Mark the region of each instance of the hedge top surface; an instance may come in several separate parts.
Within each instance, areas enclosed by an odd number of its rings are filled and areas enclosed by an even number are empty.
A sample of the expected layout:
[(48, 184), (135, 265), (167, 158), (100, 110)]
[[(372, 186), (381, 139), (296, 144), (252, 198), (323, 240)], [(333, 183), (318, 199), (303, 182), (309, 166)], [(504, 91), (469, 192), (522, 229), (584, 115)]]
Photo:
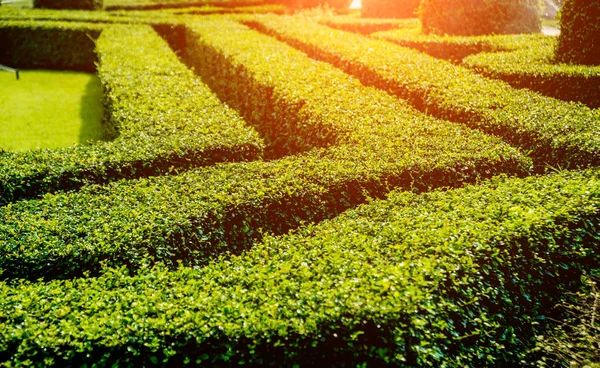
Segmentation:
[[(33, 29), (40, 29), (41, 40), (45, 40), (43, 32), (47, 29), (59, 32), (63, 29), (76, 29), (84, 39), (88, 40), (85, 32), (90, 29), (102, 32), (96, 44), (99, 61), (98, 72), (105, 90), (105, 111), (108, 117), (105, 125), (115, 139), (109, 142), (93, 144), (89, 147), (77, 146), (55, 150), (36, 150), (18, 154), (4, 152), (0, 153), (0, 204), (24, 197), (37, 196), (48, 191), (76, 188), (87, 182), (105, 182), (124, 177), (136, 177), (170, 171), (195, 165), (200, 166), (226, 160), (245, 160), (260, 157), (264, 145), (257, 133), (234, 111), (225, 106), (177, 57), (165, 41), (148, 26), (112, 26), (63, 22), (34, 22)], [(7, 28), (0, 27), (0, 32), (11, 27), (11, 32), (19, 32), (32, 22), (1, 21)]]
[(251, 18), (254, 25), (304, 50), (319, 60), (325, 60), (358, 77), (366, 84), (374, 85), (410, 101), (420, 109), (440, 117), (463, 122), (471, 126), (502, 137), (509, 142), (531, 152), (539, 170), (543, 169), (546, 164), (571, 168), (600, 164), (600, 112), (581, 105), (563, 102), (524, 90), (516, 90), (503, 82), (485, 78), (470, 70), (410, 49), (387, 42), (333, 29), (299, 17), (258, 15)]
[[(206, 21), (195, 26), (188, 44), (192, 50), (198, 50), (199, 44), (209, 45), (202, 51), (210, 57), (220, 52), (227, 57), (226, 61), (217, 58), (210, 72), (238, 92), (236, 84), (254, 86), (246, 107), (256, 113), (268, 100), (275, 107), (267, 112), (278, 114), (282, 132), (289, 139), (305, 139), (299, 132), (313, 135), (317, 126), (329, 144), (325, 150), (319, 146), (306, 153), (277, 160), (217, 166), (173, 176), (118, 182), (105, 187), (96, 186), (82, 188), (77, 194), (49, 195), (38, 201), (23, 201), (0, 208), (0, 268), (5, 269), (4, 277), (70, 277), (86, 270), (97, 271), (102, 259), (114, 265), (128, 264), (135, 269), (147, 253), (172, 266), (179, 260), (191, 265), (201, 264), (216, 253), (243, 248), (261, 228), (270, 231), (289, 229), (302, 220), (314, 221), (364, 201), (365, 196), (381, 196), (394, 187), (426, 189), (430, 187), (457, 186), (502, 172), (523, 175), (530, 167), (531, 161), (517, 150), (496, 138), (460, 125), (434, 119), (421, 114), (386, 93), (362, 85), (355, 79), (328, 64), (311, 60), (298, 50), (234, 22)], [(288, 122), (297, 114), (305, 118), (300, 122), (310, 127), (298, 129)], [(114, 42), (118, 39), (116, 31), (101, 42)], [(142, 40), (141, 30), (126, 36)], [(235, 78), (222, 79), (233, 70)]]
[(101, 277), (42, 283), (24, 282), (12, 287), (0, 281), (0, 352), (3, 361), (75, 361), (99, 363), (157, 361), (176, 363), (184, 360), (259, 364), (327, 361), (356, 363), (365, 360), (383, 363), (449, 366), (464, 366), (465, 362), (489, 365), (519, 361), (524, 339), (530, 337), (531, 321), (548, 312), (543, 302), (553, 302), (582, 271), (569, 274), (580, 260), (597, 259), (597, 244), (588, 243), (597, 233), (600, 210), (600, 174), (597, 170), (515, 180), (498, 180), (482, 185), (418, 195), (397, 191), (385, 201), (377, 201), (331, 220), (284, 237), (270, 237), (244, 255), (220, 260), (200, 269), (181, 268), (172, 273), (162, 268), (144, 269), (136, 276), (127, 276), (127, 269), (107, 270)]
[(463, 60), (463, 65), (470, 68), (484, 69), (490, 72), (496, 72), (506, 74), (526, 74), (537, 77), (543, 77), (550, 78), (554, 76), (579, 76), (585, 78), (596, 78), (600, 77), (600, 66), (592, 66), (562, 63), (558, 63), (554, 61), (554, 52), (557, 42), (555, 37), (546, 36), (542, 38), (537, 39), (529, 44), (529, 47), (525, 47), (507, 52), (488, 52), (469, 56)]

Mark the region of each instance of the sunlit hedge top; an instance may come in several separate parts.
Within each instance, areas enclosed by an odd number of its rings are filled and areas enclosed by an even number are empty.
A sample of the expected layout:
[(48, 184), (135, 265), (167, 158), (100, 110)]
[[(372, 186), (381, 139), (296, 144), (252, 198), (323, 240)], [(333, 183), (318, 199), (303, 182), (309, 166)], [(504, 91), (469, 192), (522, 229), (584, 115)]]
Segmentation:
[(600, 47), (600, 2), (587, 0), (567, 0), (561, 12), (561, 32), (556, 51), (556, 61), (576, 64), (593, 65), (600, 65), (600, 56), (597, 51)]
[(539, 32), (541, 28), (541, 8), (539, 0), (423, 0), (421, 3), (420, 16), (424, 33), (463, 35), (510, 34)]
[(409, 18), (414, 17), (419, 6), (421, 0), (362, 0), (362, 8), (361, 15), (364, 17), (398, 18)]

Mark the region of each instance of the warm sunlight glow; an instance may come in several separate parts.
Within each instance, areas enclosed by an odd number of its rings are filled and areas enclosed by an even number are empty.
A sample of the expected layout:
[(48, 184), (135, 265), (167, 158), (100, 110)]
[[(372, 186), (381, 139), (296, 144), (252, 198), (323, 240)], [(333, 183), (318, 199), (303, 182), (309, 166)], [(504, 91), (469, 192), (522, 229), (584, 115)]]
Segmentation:
[(350, 5), (350, 9), (360, 9), (362, 8), (362, 4), (361, 0), (353, 0), (351, 4)]

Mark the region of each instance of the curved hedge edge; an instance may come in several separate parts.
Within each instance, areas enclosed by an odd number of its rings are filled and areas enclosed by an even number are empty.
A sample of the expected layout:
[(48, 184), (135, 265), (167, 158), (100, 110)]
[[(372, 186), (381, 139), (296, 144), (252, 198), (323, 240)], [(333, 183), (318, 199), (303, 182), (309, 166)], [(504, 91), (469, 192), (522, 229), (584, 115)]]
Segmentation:
[(178, 172), (194, 167), (211, 165), (218, 162), (255, 160), (261, 157), (264, 144), (258, 135), (237, 113), (221, 103), (211, 90), (180, 62), (166, 43), (148, 26), (106, 27), (96, 45), (100, 56), (98, 73), (104, 88), (106, 124), (108, 133), (118, 137), (114, 141), (54, 150), (38, 150), (21, 153), (0, 152), (0, 204), (39, 196), (45, 193), (66, 190), (75, 190), (86, 184)]
[(255, 15), (251, 21), (243, 20), (244, 24), (273, 36), (305, 52), (314, 59), (328, 62), (356, 77), (366, 84), (379, 88), (408, 101), (419, 110), (436, 117), (465, 124), (472, 128), (501, 137), (507, 142), (530, 153), (538, 172), (545, 172), (549, 167), (574, 168), (600, 166), (600, 117), (596, 111), (580, 105), (566, 103), (528, 91), (514, 89), (504, 82), (487, 79), (467, 69), (391, 43), (333, 29), (298, 17), (286, 16), (273, 17), (266, 15)]
[(475, 71), (487, 77), (503, 80), (516, 88), (527, 88), (547, 96), (567, 101), (581, 102), (591, 108), (600, 108), (600, 66), (590, 66), (566, 64), (557, 64), (553, 62), (555, 42), (554, 38), (549, 37), (547, 41), (532, 45), (526, 49), (509, 52), (479, 54), (470, 56), (463, 61), (462, 65)]
[(597, 170), (515, 180), (498, 180), (479, 186), (420, 195), (395, 191), (386, 201), (375, 201), (332, 220), (283, 237), (269, 237), (244, 255), (220, 260), (200, 269), (182, 268), (172, 272), (163, 267), (143, 268), (138, 275), (130, 276), (126, 269), (106, 269), (100, 277), (43, 283), (25, 282), (12, 286), (0, 281), (0, 362), (12, 365), (31, 364), (172, 365), (195, 364), (230, 365), (245, 364), (272, 365), (391, 365), (463, 367), (467, 365), (486, 366), (519, 366), (528, 363), (527, 349), (554, 305), (578, 285), (580, 276), (598, 270), (600, 238), (600, 176)]
[[(304, 123), (347, 129), (348, 133), (325, 149), (315, 149), (304, 154), (271, 161), (220, 165), (171, 177), (155, 178), (84, 188), (78, 193), (45, 197), (41, 200), (15, 203), (0, 210), (0, 268), (4, 269), (3, 278), (70, 277), (86, 272), (97, 272), (103, 260), (115, 266), (125, 264), (134, 269), (139, 267), (142, 258), (149, 254), (173, 267), (179, 259), (187, 265), (200, 265), (217, 255), (249, 248), (262, 231), (280, 233), (296, 227), (304, 221), (319, 221), (365, 201), (369, 197), (380, 197), (395, 187), (419, 190), (443, 186), (457, 186), (499, 174), (526, 175), (532, 162), (517, 150), (495, 138), (459, 125), (427, 117), (403, 105), (395, 98), (383, 92), (367, 87), (328, 64), (315, 61), (289, 46), (235, 23), (229, 29), (227, 22), (203, 22), (188, 40), (191, 46), (201, 39), (207, 51), (221, 50), (223, 58), (217, 60), (215, 76), (234, 71), (243, 72), (228, 80), (230, 90), (239, 91), (233, 80), (245, 86), (249, 75), (262, 83), (263, 89), (253, 88), (239, 95), (247, 101), (246, 108), (256, 111), (264, 107), (265, 93), (269, 93), (281, 121), (288, 122), (287, 111), (296, 114), (296, 106), (302, 100), (301, 116), (311, 117)], [(148, 43), (130, 29), (129, 35)], [(275, 120), (273, 124), (295, 131)]]

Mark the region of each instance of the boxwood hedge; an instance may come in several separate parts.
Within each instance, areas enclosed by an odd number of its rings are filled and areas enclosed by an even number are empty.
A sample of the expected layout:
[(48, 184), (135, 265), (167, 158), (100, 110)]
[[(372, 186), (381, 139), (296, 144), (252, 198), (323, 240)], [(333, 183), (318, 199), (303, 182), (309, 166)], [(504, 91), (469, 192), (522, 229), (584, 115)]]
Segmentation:
[(95, 47), (94, 40), (98, 38), (103, 28), (99, 25), (72, 22), (40, 22), (22, 21), (0, 20), (0, 39), (2, 39), (2, 46), (0, 50), (0, 64), (26, 69), (45, 69), (68, 70), (90, 72), (95, 72), (96, 68), (97, 56), (94, 51)]
[(533, 335), (542, 328), (552, 306), (579, 283), (580, 276), (597, 271), (600, 224), (600, 171), (565, 172), (547, 177), (493, 181), (484, 185), (418, 195), (396, 191), (385, 201), (377, 201), (323, 223), (284, 237), (269, 237), (248, 252), (199, 269), (181, 267), (172, 273), (162, 267), (144, 268), (136, 275), (129, 275), (126, 268), (105, 270), (100, 277), (40, 283), (0, 284), (0, 362), (12, 366), (29, 364), (48, 365), (233, 365), (244, 364), (282, 366), (303, 365), (351, 366), (364, 365), (443, 366), (522, 366)]
[(600, 115), (598, 111), (550, 98), (525, 90), (515, 90), (504, 82), (487, 79), (467, 69), (397, 45), (330, 28), (299, 17), (258, 15), (246, 23), (264, 32), (275, 36), (306, 52), (315, 59), (327, 61), (355, 76), (365, 84), (375, 86), (407, 100), (420, 110), (432, 115), (461, 123), (501, 137), (510, 143), (530, 152), (538, 170), (544, 170), (549, 165), (556, 167), (571, 168), (600, 164)]
[(568, 101), (579, 101), (592, 108), (600, 108), (600, 66), (591, 66), (572, 64), (554, 63), (554, 49), (556, 45), (555, 37), (545, 37), (538, 40), (529, 47), (511, 52), (485, 53), (470, 56), (464, 60), (463, 65), (476, 71), (488, 77), (500, 79), (518, 88), (528, 88), (548, 96)]
[[(197, 77), (181, 63), (165, 41), (148, 26), (113, 26), (104, 30), (96, 43), (99, 60), (98, 73), (105, 91), (106, 128), (116, 139), (110, 142), (97, 142), (87, 146), (77, 146), (54, 150), (38, 150), (21, 153), (13, 152), (0, 152), (0, 205), (19, 199), (38, 196), (46, 192), (75, 189), (89, 182), (106, 182), (121, 178), (141, 177), (180, 170), (193, 166), (203, 166), (225, 161), (251, 160), (262, 156), (263, 143), (257, 133), (245, 123), (237, 113), (223, 105), (207, 86), (201, 83)], [(77, 26), (51, 22), (38, 29), (70, 29)], [(83, 37), (89, 41), (82, 30)]]
[[(524, 175), (531, 166), (530, 160), (498, 139), (464, 127), (424, 116), (386, 93), (362, 85), (355, 79), (327, 64), (312, 60), (293, 48), (234, 22), (205, 20), (189, 31), (188, 44), (195, 56), (204, 55), (197, 65), (217, 81), (226, 81), (220, 88), (247, 111), (254, 112), (252, 122), (261, 130), (278, 130), (276, 143), (289, 153), (306, 152), (277, 160), (224, 164), (171, 176), (117, 182), (106, 186), (88, 186), (76, 193), (49, 195), (40, 200), (22, 201), (0, 208), (0, 267), (3, 279), (72, 277), (86, 272), (97, 273), (103, 261), (113, 266), (126, 265), (137, 269), (148, 254), (172, 267), (180, 261), (187, 265), (202, 265), (218, 254), (246, 250), (262, 232), (282, 233), (306, 221), (316, 221), (333, 216), (372, 197), (380, 197), (394, 187), (420, 190), (443, 186), (457, 186), (502, 173)], [(139, 37), (132, 30), (131, 37)]]
[(413, 48), (426, 53), (432, 56), (457, 63), (459, 63), (467, 56), (484, 52), (492, 52), (511, 51), (526, 48), (547, 37), (540, 34), (503, 35), (483, 36), (467, 36), (429, 35), (423, 34), (420, 28), (414, 27), (412, 28), (404, 28), (378, 32), (371, 35), (374, 38), (392, 42), (405, 47)]
[(366, 34), (370, 34), (376, 32), (382, 32), (394, 29), (415, 29), (420, 27), (420, 24), (417, 18), (401, 19), (391, 19), (387, 18), (383, 19), (369, 18), (359, 18), (350, 15), (346, 16), (340, 16), (326, 17), (322, 19), (318, 19), (319, 23), (327, 25), (331, 27), (351, 32)]
[(600, 4), (594, 1), (576, 0), (567, 0), (562, 8), (560, 21), (561, 31), (555, 53), (556, 61), (575, 64), (593, 65), (600, 66), (600, 58), (597, 51), (600, 46)]
[(91, 10), (98, 10), (103, 8), (103, 0), (33, 0), (33, 7), (36, 8), (64, 9)]

